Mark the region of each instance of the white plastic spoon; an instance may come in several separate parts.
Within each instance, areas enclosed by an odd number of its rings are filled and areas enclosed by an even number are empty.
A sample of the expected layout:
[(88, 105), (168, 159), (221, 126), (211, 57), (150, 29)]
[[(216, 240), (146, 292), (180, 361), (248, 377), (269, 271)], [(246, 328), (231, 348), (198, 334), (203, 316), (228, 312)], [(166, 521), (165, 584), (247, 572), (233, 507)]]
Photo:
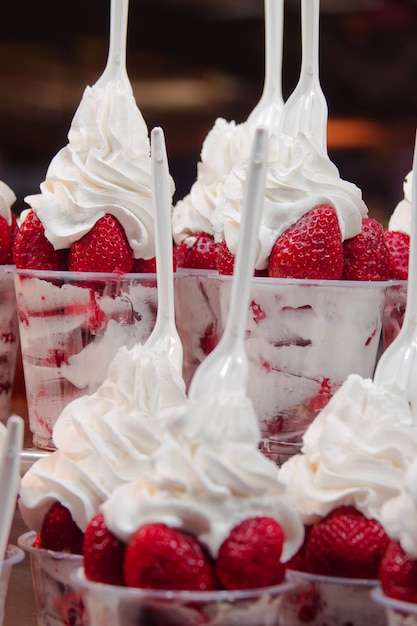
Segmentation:
[(126, 68), (126, 50), (127, 34), (128, 12), (129, 0), (111, 0), (109, 51), (106, 66), (102, 75), (94, 85), (102, 87), (111, 82), (121, 81), (130, 86)]
[(203, 360), (194, 374), (189, 389), (189, 399), (196, 400), (208, 394), (220, 394), (225, 391), (240, 391), (246, 387), (248, 375), (248, 362), (244, 342), (244, 338), (251, 286), (257, 249), (258, 235), (264, 200), (268, 143), (268, 133), (266, 127), (256, 129), (249, 163), (249, 167), (242, 208), (242, 218), (235, 261), (230, 306), (225, 329), (221, 338), (215, 349)]
[(280, 133), (294, 137), (300, 132), (313, 139), (327, 152), (327, 132), (328, 110), (327, 103), (319, 81), (319, 32), (320, 0), (302, 0), (301, 10), (302, 14), (302, 57), (299, 82), (285, 104), (282, 112), (280, 126)]
[(253, 127), (266, 126), (270, 129), (278, 128), (279, 121), (284, 103), (282, 93), (282, 64), (283, 42), (283, 14), (284, 0), (265, 0), (265, 78), (263, 90), (260, 100), (251, 113), (248, 118), (248, 123)]
[(417, 134), (416, 137), (413, 162), (411, 205), (411, 220), (409, 265), (406, 309), (402, 327), (398, 335), (381, 356), (377, 365), (374, 376), (374, 382), (378, 385), (392, 381), (397, 381), (405, 388), (410, 404), (417, 411)]
[(183, 353), (182, 344), (177, 331), (175, 323), (173, 274), (173, 251), (171, 221), (171, 204), (170, 183), (168, 163), (164, 134), (160, 127), (152, 129), (151, 136), (152, 191), (154, 202), (155, 237), (158, 295), (158, 304), (156, 322), (153, 330), (145, 345), (149, 347), (162, 346), (177, 371), (182, 372)]
[(14, 513), (16, 505), (16, 501), (20, 485), (20, 454), (23, 446), (24, 424), (23, 419), (17, 415), (9, 416), (6, 427), (7, 429), (7, 434), (3, 456), (0, 466), (0, 500), (1, 506), (0, 529), (0, 572), (3, 563), (11, 528)]

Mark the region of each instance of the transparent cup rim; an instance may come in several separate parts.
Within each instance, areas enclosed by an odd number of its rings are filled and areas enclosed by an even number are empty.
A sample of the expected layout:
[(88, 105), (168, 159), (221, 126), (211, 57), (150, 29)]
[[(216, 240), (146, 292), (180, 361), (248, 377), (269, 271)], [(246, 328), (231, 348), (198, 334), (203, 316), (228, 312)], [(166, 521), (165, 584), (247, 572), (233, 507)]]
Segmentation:
[(351, 578), (330, 576), (301, 571), (302, 570), (294, 570), (288, 569), (286, 573), (288, 580), (300, 580), (308, 582), (319, 582), (327, 584), (336, 584), (350, 586), (373, 587), (378, 586), (378, 579), (373, 579)]
[(93, 272), (82, 272), (63, 270), (45, 270), (23, 269), (14, 267), (9, 271), (22, 277), (35, 277), (41, 279), (50, 279), (64, 278), (71, 281), (80, 280), (84, 281), (93, 280), (98, 280), (120, 282), (126, 280), (136, 280), (140, 279), (147, 280), (155, 279), (157, 275), (156, 273), (131, 273)]
[(227, 602), (254, 599), (264, 595), (277, 595), (294, 590), (298, 586), (296, 582), (287, 580), (280, 584), (275, 586), (243, 590), (188, 591), (184, 590), (167, 590), (147, 589), (117, 586), (91, 581), (86, 578), (83, 567), (80, 567), (72, 572), (70, 576), (74, 584), (86, 590), (99, 590), (107, 595), (111, 595), (126, 599), (136, 599), (173, 600), (187, 602)]
[(411, 603), (386, 596), (383, 591), (380, 585), (377, 585), (371, 592), (371, 596), (374, 601), (379, 604), (385, 607), (401, 611), (406, 612), (417, 614), (417, 604)]
[(38, 555), (47, 556), (50, 558), (57, 560), (70, 560), (76, 562), (83, 563), (83, 555), (74, 554), (67, 552), (59, 552), (34, 546), (34, 544), (37, 534), (35, 531), (27, 531), (18, 537), (17, 543), (20, 548), (32, 555)]
[(23, 561), (25, 557), (25, 552), (20, 548), (12, 544), (8, 544), (5, 558), (3, 562), (3, 567), (9, 567), (14, 565)]

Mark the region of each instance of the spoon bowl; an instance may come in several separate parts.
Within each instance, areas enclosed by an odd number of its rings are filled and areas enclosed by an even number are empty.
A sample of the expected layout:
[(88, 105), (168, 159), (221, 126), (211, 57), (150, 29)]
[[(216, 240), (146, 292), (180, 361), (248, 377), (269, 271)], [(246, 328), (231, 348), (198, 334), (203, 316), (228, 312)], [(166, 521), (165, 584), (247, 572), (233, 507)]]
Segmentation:
[(207, 394), (221, 394), (225, 391), (230, 392), (246, 388), (248, 373), (248, 362), (244, 342), (244, 337), (251, 282), (254, 271), (258, 234), (263, 207), (268, 145), (268, 136), (266, 127), (259, 127), (255, 132), (249, 164), (247, 180), (243, 202), (242, 217), (234, 269), (230, 308), (224, 333), (214, 350), (204, 359), (195, 372), (189, 388), (189, 399), (196, 400)]

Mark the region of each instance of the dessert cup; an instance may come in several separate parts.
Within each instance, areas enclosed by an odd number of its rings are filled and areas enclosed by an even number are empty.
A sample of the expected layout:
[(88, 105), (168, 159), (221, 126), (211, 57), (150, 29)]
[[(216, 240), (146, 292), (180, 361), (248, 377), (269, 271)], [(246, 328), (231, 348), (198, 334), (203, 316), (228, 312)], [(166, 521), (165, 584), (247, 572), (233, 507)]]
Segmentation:
[(111, 586), (86, 580), (82, 567), (73, 573), (72, 577), (82, 596), (85, 608), (88, 626), (195, 626), (203, 624), (207, 626), (284, 626), (279, 617), (279, 607), (285, 595), (296, 587), (295, 583), (288, 581), (273, 587), (252, 590), (200, 592), (182, 591), (170, 591)]
[(417, 604), (402, 601), (386, 596), (383, 592), (380, 587), (376, 587), (371, 591), (371, 596), (374, 602), (379, 605), (384, 609), (386, 617), (386, 626), (417, 626)]
[(13, 274), (13, 266), (4, 266), (0, 268), (0, 422), (6, 423), (10, 413), (10, 403), (12, 394), (16, 362), (19, 333), (17, 317), (16, 302)]
[(285, 594), (280, 607), (280, 613), (281, 623), (293, 626), (363, 626), (367, 625), (378, 626), (385, 626), (385, 612), (371, 599), (371, 591), (378, 584), (378, 580), (353, 579), (324, 576), (291, 570), (287, 572), (287, 580), (298, 583), (294, 591)]
[(25, 533), (18, 538), (18, 545), (30, 555), (30, 560), (35, 601), (37, 612), (37, 625), (42, 626), (84, 626), (84, 610), (82, 600), (71, 580), (71, 573), (83, 564), (83, 557), (79, 555), (42, 549), (35, 546), (36, 532), (30, 531)]
[(405, 313), (407, 297), (407, 281), (392, 281), (387, 287), (384, 305), (383, 322), (383, 329), (382, 333), (383, 339), (383, 346), (385, 350), (394, 340), (397, 336), (402, 326)]
[[(300, 450), (304, 431), (350, 373), (356, 373), (366, 378), (373, 375), (381, 333), (386, 282), (321, 281), (265, 278), (255, 277), (252, 282), (251, 303), (248, 312), (246, 335), (246, 348), (250, 363), (248, 391), (259, 419), (262, 437), (261, 446), (266, 455), (279, 464)], [(176, 275), (176, 300), (177, 326), (184, 348), (184, 379), (188, 385), (196, 368), (221, 335), (227, 317), (232, 281), (232, 276), (221, 276), (215, 273), (185, 271)]]
[(24, 559), (24, 552), (16, 546), (9, 544), (7, 548), (6, 554), (1, 571), (0, 578), (0, 626), (3, 625), (5, 610), (5, 606), (9, 585), (12, 567)]
[(57, 418), (68, 403), (77, 397), (95, 392), (106, 378), (109, 363), (121, 346), (131, 347), (138, 342), (144, 342), (151, 333), (156, 319), (157, 299), (156, 274), (112, 274), (15, 270), (15, 284), (23, 367), (28, 405), (29, 423), (35, 447), (53, 450), (52, 429)]

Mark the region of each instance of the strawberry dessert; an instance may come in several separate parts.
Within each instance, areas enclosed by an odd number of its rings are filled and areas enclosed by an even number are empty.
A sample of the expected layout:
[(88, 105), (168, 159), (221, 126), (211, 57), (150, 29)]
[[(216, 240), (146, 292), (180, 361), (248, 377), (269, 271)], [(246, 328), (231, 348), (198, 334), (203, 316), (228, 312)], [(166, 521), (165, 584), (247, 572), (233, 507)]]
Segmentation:
[[(16, 282), (23, 362), (31, 427), (35, 446), (53, 449), (51, 435), (54, 422), (66, 404), (74, 398), (94, 392), (104, 379), (108, 365), (120, 346), (131, 346), (148, 338), (154, 324), (157, 302), (155, 271), (155, 252), (150, 147), (147, 126), (137, 106), (128, 80), (114, 80), (104, 85), (100, 82), (86, 88), (68, 133), (68, 143), (52, 158), (39, 194), (25, 198), (30, 207), (24, 214), (14, 248), (17, 271)], [(171, 194), (175, 186), (170, 178)]]
[(416, 490), (417, 478), (417, 462), (415, 459), (405, 474), (401, 492), (398, 496), (385, 503), (382, 510), (382, 522), (390, 538), (390, 542), (381, 562), (379, 570), (379, 576), (380, 588), (373, 591), (373, 598), (385, 607), (388, 626), (414, 626), (417, 622), (417, 494)]
[(186, 401), (184, 382), (162, 351), (137, 344), (132, 349), (120, 348), (110, 365), (107, 378), (93, 395), (78, 398), (67, 405), (54, 425), (53, 435), (57, 450), (43, 456), (35, 462), (22, 478), (19, 501), (20, 514), (31, 531), (20, 537), (20, 546), (30, 553), (34, 573), (33, 582), (39, 615), (48, 623), (82, 625), (84, 621), (82, 602), (70, 578), (71, 571), (81, 564), (84, 532), (89, 522), (98, 512), (100, 506), (117, 486), (134, 479), (147, 470), (150, 456), (160, 444), (165, 427)]
[(189, 400), (166, 428), (161, 444), (152, 456), (149, 470), (134, 480), (116, 488), (87, 526), (84, 537), (84, 571), (77, 574), (91, 626), (107, 624), (114, 626), (194, 624), (263, 626), (280, 623), (278, 615), (282, 597), (292, 586), (285, 581), (286, 562), (298, 551), (303, 539), (303, 526), (297, 513), (291, 509), (277, 476), (277, 466), (258, 449), (259, 425), (251, 403), (245, 395), (234, 392), (208, 401), (204, 407)]
[(369, 623), (384, 624), (384, 613), (379, 606), (370, 601), (370, 590), (377, 585), (379, 569), (390, 540), (383, 519), (383, 510), (401, 491), (404, 475), (417, 455), (417, 417), (412, 414), (405, 393), (395, 382), (378, 387), (371, 381), (352, 373), (304, 433), (302, 452), (289, 460), (279, 469), (279, 480), (284, 483), (294, 507), (302, 516), (305, 526), (305, 539), (302, 547), (289, 564), (289, 578), (304, 583), (304, 588), (297, 589), (285, 605), (285, 614), (292, 625), (310, 623), (316, 626), (337, 626), (343, 623), (358, 625)]
[(0, 317), (0, 422), (5, 423), (9, 416), (9, 410), (13, 387), (18, 341), (18, 326), (13, 275), (4, 266), (14, 265), (13, 248), (14, 240), (18, 231), (17, 221), (12, 211), (12, 207), (16, 200), (16, 196), (9, 186), (0, 180)]

